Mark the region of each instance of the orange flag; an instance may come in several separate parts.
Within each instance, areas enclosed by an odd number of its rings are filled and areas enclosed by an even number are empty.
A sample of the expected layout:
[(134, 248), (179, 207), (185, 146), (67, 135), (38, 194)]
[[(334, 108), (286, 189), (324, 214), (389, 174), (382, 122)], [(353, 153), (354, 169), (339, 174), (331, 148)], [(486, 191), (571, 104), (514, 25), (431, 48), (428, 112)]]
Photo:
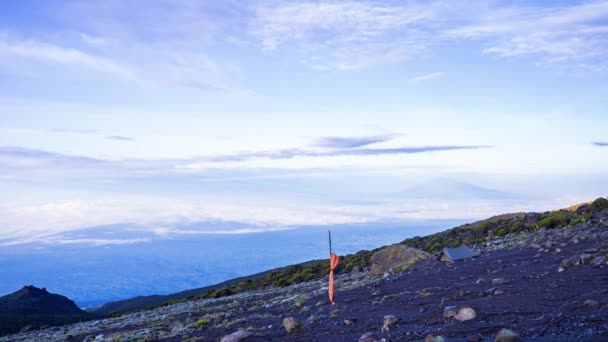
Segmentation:
[(329, 294), (329, 298), (332, 304), (332, 306), (335, 305), (334, 298), (334, 269), (338, 266), (339, 262), (339, 256), (338, 256), (332, 252), (330, 254), (330, 267), (329, 284), (329, 288), (328, 292)]

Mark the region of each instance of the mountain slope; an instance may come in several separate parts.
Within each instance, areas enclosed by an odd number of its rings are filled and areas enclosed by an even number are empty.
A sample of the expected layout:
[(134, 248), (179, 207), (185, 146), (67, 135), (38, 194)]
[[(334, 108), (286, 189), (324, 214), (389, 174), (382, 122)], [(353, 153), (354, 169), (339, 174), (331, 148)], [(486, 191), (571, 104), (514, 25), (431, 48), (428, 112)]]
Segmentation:
[(17, 332), (23, 328), (29, 326), (34, 329), (46, 326), (60, 325), (95, 319), (97, 316), (86, 312), (77, 307), (75, 303), (66, 297), (59, 295), (50, 293), (44, 288), (40, 289), (33, 286), (24, 286), (23, 288), (13, 293), (0, 298), (0, 335), (8, 334)]
[[(588, 222), (598, 216), (603, 210), (608, 209), (608, 200), (604, 198), (599, 198), (592, 202), (580, 204), (563, 209), (541, 213), (514, 213), (498, 215), (487, 219), (467, 224), (434, 234), (421, 237), (417, 236), (403, 241), (400, 243), (416, 248), (424, 250), (430, 253), (437, 253), (445, 247), (455, 247), (465, 244), (470, 246), (486, 244), (494, 239), (524, 232), (533, 232), (542, 228), (549, 229)], [(329, 272), (329, 266), (326, 260), (316, 260), (272, 270), (246, 277), (233, 279), (216, 285), (181, 292), (164, 296), (153, 296), (139, 297), (105, 304), (91, 312), (100, 315), (108, 315), (112, 313), (122, 314), (148, 308), (171, 304), (181, 301), (208, 298), (217, 298), (247, 291), (256, 290), (272, 287), (283, 287), (325, 277)], [(371, 255), (383, 247), (372, 250), (364, 251), (342, 257), (336, 273), (341, 274), (349, 273), (356, 268), (363, 268), (369, 266)]]

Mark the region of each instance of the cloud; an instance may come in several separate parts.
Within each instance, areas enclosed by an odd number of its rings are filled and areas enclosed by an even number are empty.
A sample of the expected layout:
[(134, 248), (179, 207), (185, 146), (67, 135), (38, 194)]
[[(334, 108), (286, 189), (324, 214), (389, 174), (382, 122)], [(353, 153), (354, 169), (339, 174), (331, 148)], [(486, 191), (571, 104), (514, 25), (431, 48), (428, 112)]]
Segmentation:
[(532, 55), (540, 56), (545, 62), (556, 64), (565, 64), (570, 66), (601, 69), (606, 67), (605, 60), (608, 56), (608, 28), (602, 22), (608, 19), (608, 3), (604, 1), (590, 1), (565, 5), (561, 4), (550, 6), (519, 6), (515, 7), (499, 6), (492, 6), (486, 11), (488, 15), (472, 18), (468, 24), (448, 29), (445, 34), (449, 38), (481, 39), (487, 46), (482, 51), (487, 54), (493, 54), (503, 57), (514, 57)]
[(608, 142), (601, 142), (597, 141), (599, 142), (592, 142), (593, 145), (601, 147), (608, 147)]
[(434, 16), (434, 6), (394, 6), (372, 2), (354, 1), (337, 2), (331, 1), (271, 4), (258, 8), (252, 24), (252, 32), (260, 39), (263, 50), (274, 51), (291, 42), (297, 42), (302, 49), (308, 53), (305, 63), (316, 69), (357, 70), (388, 62), (401, 61), (419, 52), (427, 47), (428, 33), (417, 25)]
[[(349, 140), (328, 141), (334, 148), (325, 148), (320, 150), (296, 148), (265, 151), (257, 151), (176, 159), (141, 160), (136, 159), (106, 160), (97, 158), (69, 155), (41, 150), (18, 147), (0, 147), (0, 177), (9, 179), (18, 178), (29, 178), (54, 177), (65, 178), (84, 177), (91, 179), (98, 177), (120, 177), (139, 176), (156, 174), (161, 175), (172, 174), (181, 170), (200, 170), (210, 167), (228, 167), (228, 163), (235, 167), (247, 167), (242, 162), (259, 159), (265, 159), (277, 161), (286, 160), (298, 157), (311, 157), (374, 156), (404, 154), (417, 154), (443, 151), (472, 150), (495, 147), (487, 145), (444, 145), (408, 146), (389, 148), (366, 148), (362, 147), (376, 142), (385, 141), (388, 137), (364, 140), (353, 138)], [(114, 140), (125, 141), (126, 137), (114, 136)]]
[(110, 140), (123, 141), (133, 141), (133, 138), (122, 136), (117, 135), (113, 135), (111, 136), (106, 136), (106, 139)]
[(382, 136), (375, 136), (353, 137), (324, 137), (319, 139), (315, 145), (320, 147), (335, 148), (355, 148), (377, 143), (381, 142), (385, 142), (390, 140), (394, 138), (394, 135), (384, 135)]
[(98, 130), (92, 129), (79, 129), (59, 128), (55, 128), (50, 130), (50, 132), (57, 133), (66, 133), (85, 134), (94, 134), (98, 133)]
[(270, 52), (286, 47), (290, 49), (295, 45), (304, 56), (304, 63), (314, 69), (325, 70), (353, 70), (367, 68), (380, 64), (400, 62), (419, 55), (445, 42), (474, 39), (483, 43), (480, 52), (505, 57), (536, 55), (546, 62), (559, 63), (590, 70), (603, 70), (607, 68), (605, 61), (608, 57), (608, 28), (603, 23), (608, 17), (608, 3), (604, 1), (593, 1), (578, 3), (543, 3), (539, 5), (516, 4), (500, 2), (482, 1), (473, 4), (463, 1), (400, 2), (348, 1), (317, 1), (315, 2), (275, 3), (259, 7), (252, 25), (252, 32), (259, 40), (263, 50)]
[(97, 72), (116, 75), (127, 78), (132, 78), (134, 73), (130, 68), (115, 62), (109, 59), (93, 55), (74, 48), (64, 47), (44, 42), (33, 40), (10, 41), (0, 36), (0, 56), (2, 55), (22, 59), (27, 59), (62, 64), (70, 67), (76, 66), (92, 70)]
[(98, 167), (108, 163), (105, 161), (88, 157), (74, 156), (40, 150), (17, 147), (0, 147), (0, 165), (4, 170), (13, 169), (24, 169), (48, 167), (55, 167), (59, 166), (69, 168), (74, 167)]
[[(220, 162), (231, 162), (244, 161), (257, 158), (265, 158), (275, 160), (289, 159), (297, 157), (326, 157), (349, 156), (372, 156), (402, 154), (413, 154), (443, 151), (466, 150), (471, 150), (487, 148), (492, 148), (495, 146), (485, 145), (438, 145), (434, 146), (419, 146), (388, 148), (349, 148), (345, 147), (333, 150), (322, 151), (299, 149), (296, 148), (271, 151), (247, 152), (228, 155), (210, 157), (207, 161)], [(368, 145), (367, 143), (360, 146)]]
[(176, 83), (182, 86), (198, 90), (205, 92), (219, 92), (226, 91), (227, 89), (223, 87), (216, 85), (212, 83), (204, 82), (192, 79), (184, 79), (177, 82)]
[(445, 72), (434, 72), (432, 73), (426, 74), (411, 78), (410, 81), (413, 82), (421, 82), (434, 80), (442, 78), (447, 75), (446, 74)]

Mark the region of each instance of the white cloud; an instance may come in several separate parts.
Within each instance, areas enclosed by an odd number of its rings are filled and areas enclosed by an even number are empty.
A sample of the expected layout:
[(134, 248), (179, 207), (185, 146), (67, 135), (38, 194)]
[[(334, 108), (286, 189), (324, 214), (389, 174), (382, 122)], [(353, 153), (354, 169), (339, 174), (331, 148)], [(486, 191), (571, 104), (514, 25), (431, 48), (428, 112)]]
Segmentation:
[(434, 80), (442, 78), (447, 75), (446, 74), (445, 72), (435, 72), (427, 74), (426, 74), (414, 77), (410, 79), (410, 81), (415, 82), (421, 82)]
[(468, 24), (457, 27), (452, 27), (445, 31), (445, 37), (460, 39), (464, 38), (481, 39), (486, 46), (482, 52), (489, 54), (495, 54), (502, 57), (513, 57), (529, 55), (539, 55), (545, 62), (565, 64), (576, 67), (594, 65), (601, 69), (605, 67), (605, 61), (608, 56), (608, 27), (602, 21), (608, 19), (608, 1), (593, 1), (584, 3), (562, 6), (542, 7), (524, 6), (507, 8), (503, 7), (491, 7), (487, 13), (501, 13), (497, 16), (487, 16), (473, 17)]
[(393, 6), (367, 2), (350, 1), (346, 2), (335, 2), (310, 2), (263, 6), (258, 8), (252, 26), (252, 32), (260, 39), (263, 50), (273, 51), (291, 42), (297, 42), (307, 55), (304, 63), (316, 69), (330, 69), (347, 70), (360, 69), (383, 63), (400, 61), (426, 48), (427, 33), (415, 25), (425, 22), (434, 16), (434, 6)]
[(356, 70), (381, 64), (399, 62), (413, 57), (446, 41), (468, 39), (479, 39), (484, 46), (479, 51), (504, 57), (511, 57), (535, 54), (549, 62), (567, 62), (576, 67), (601, 64), (608, 56), (608, 40), (607, 27), (600, 22), (608, 17), (608, 3), (603, 0), (577, 4), (558, 4), (535, 6), (522, 4), (516, 5), (482, 1), (474, 3), (457, 1), (410, 2), (406, 3), (361, 1), (337, 2), (333, 1), (274, 4), (258, 8), (252, 27), (253, 34), (259, 38), (263, 50), (271, 52), (295, 44), (303, 55), (303, 63), (317, 70)]
[(0, 38), (0, 55), (21, 59), (21, 58), (62, 64), (68, 66), (76, 66), (89, 69), (98, 72), (116, 75), (127, 78), (131, 78), (135, 75), (133, 70), (125, 66), (106, 58), (95, 56), (74, 48), (69, 48), (33, 40), (11, 41)]

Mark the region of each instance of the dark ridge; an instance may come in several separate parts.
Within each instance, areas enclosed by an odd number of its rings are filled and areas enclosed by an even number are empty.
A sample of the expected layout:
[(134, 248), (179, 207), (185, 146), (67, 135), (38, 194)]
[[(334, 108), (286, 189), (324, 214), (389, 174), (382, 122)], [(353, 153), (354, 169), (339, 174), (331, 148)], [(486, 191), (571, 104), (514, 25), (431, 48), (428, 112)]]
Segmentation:
[(8, 334), (16, 333), (25, 328), (35, 329), (52, 326), (69, 324), (98, 318), (96, 315), (83, 311), (71, 300), (64, 296), (50, 293), (44, 288), (41, 289), (31, 285), (28, 285), (13, 293), (0, 298), (0, 336)]

